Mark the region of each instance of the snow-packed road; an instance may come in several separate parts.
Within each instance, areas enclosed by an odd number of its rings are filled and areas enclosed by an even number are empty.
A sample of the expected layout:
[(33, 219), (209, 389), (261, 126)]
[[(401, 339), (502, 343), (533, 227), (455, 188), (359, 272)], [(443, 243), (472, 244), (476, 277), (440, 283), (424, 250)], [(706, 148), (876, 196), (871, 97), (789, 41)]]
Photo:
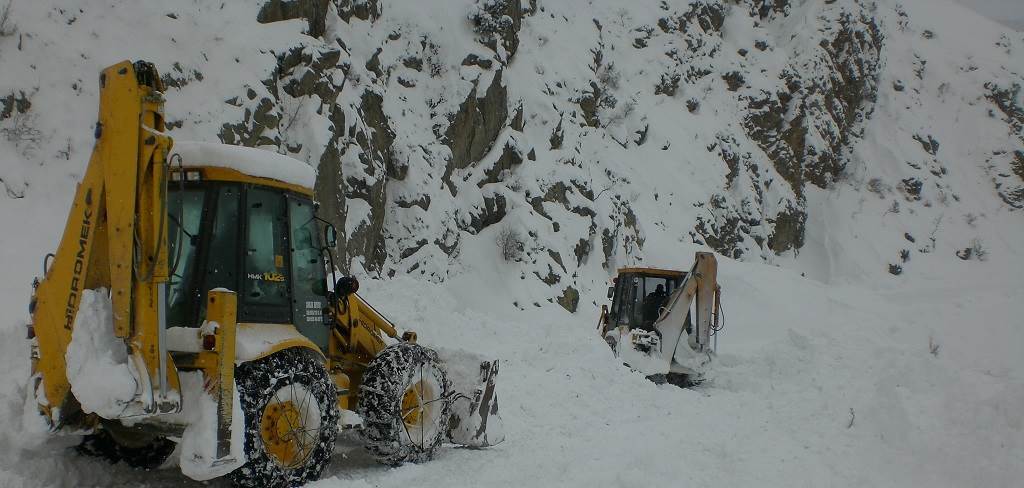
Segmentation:
[[(432, 463), (391, 468), (375, 465), (349, 435), (341, 444), (323, 480), (313, 486), (516, 486), (528, 484), (555, 486), (1011, 486), (1024, 475), (1024, 427), (1019, 406), (1024, 404), (1024, 365), (1021, 356), (1024, 282), (1012, 281), (964, 289), (951, 283), (871, 290), (854, 286), (825, 286), (783, 269), (724, 260), (721, 280), (726, 291), (726, 327), (720, 338), (720, 352), (707, 384), (691, 390), (655, 385), (615, 363), (606, 345), (593, 333), (596, 306), (572, 316), (553, 305), (519, 311), (502, 300), (500, 287), (487, 294), (467, 278), (442, 287), (405, 278), (364, 283), (366, 296), (400, 324), (419, 330), (422, 343), (443, 346), (447, 354), (501, 358), (500, 404), (508, 435), (506, 443), (481, 451), (446, 447)], [(5, 378), (0, 395), (2, 485), (7, 486), (197, 486), (173, 468), (145, 474), (80, 456), (67, 449), (32, 447), (21, 429), (21, 387), (27, 374), (26, 348), (19, 331), (8, 323), (0, 346)], [(983, 277), (975, 273), (967, 282), (979, 283)], [(993, 268), (988, 275), (1008, 276)]]

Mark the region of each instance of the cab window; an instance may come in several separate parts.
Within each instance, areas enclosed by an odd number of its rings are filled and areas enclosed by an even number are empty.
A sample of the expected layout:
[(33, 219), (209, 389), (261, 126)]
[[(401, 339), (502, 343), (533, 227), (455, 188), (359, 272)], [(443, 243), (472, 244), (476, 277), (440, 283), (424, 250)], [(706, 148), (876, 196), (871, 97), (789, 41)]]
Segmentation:
[(205, 189), (196, 188), (168, 193), (168, 244), (170, 272), (167, 299), (167, 326), (189, 326), (194, 316), (195, 306), (200, 294), (194, 275), (196, 266), (202, 219)]
[(288, 267), (289, 251), (286, 199), (281, 193), (251, 186), (246, 195), (246, 210), (247, 214), (244, 271), (242, 282), (242, 298), (247, 306), (242, 308), (243, 321), (289, 323), (291, 308), (289, 289), (290, 276)]

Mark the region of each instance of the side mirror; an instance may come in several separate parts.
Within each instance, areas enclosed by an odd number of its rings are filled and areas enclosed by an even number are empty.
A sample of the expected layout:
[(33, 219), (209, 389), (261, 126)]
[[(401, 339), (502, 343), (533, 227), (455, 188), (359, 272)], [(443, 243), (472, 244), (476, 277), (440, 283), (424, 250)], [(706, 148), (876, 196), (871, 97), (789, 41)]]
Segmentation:
[(612, 299), (614, 295), (614, 287), (609, 287), (607, 293), (607, 297), (608, 299)]
[(332, 248), (336, 246), (337, 242), (337, 231), (336, 227), (332, 224), (328, 223), (325, 229), (325, 235), (324, 239), (326, 247)]
[(358, 280), (354, 277), (348, 276), (343, 276), (336, 281), (334, 292), (339, 296), (347, 296), (357, 292), (359, 288)]

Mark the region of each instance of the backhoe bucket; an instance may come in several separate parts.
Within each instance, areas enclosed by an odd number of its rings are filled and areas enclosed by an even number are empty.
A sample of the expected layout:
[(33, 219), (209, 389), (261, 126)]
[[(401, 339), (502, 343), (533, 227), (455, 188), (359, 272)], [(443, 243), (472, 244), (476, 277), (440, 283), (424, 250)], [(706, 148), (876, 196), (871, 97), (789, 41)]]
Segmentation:
[(480, 362), (479, 379), (475, 388), (465, 394), (461, 394), (457, 397), (452, 406), (452, 416), (449, 433), (449, 438), (453, 443), (475, 448), (483, 448), (501, 443), (505, 439), (503, 422), (498, 412), (497, 396), (495, 389), (495, 381), (498, 371), (498, 360)]

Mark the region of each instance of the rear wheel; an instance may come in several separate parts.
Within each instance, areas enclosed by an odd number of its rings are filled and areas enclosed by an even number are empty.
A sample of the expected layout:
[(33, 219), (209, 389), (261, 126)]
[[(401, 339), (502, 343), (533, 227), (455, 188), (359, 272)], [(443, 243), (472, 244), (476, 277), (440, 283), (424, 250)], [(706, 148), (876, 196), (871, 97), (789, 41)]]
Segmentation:
[(321, 361), (311, 352), (300, 349), (288, 349), (259, 360), (239, 365), (236, 370), (236, 378), (244, 416), (245, 433), (244, 450), (248, 462), (230, 474), (233, 483), (240, 487), (298, 486), (318, 479), (330, 460), (336, 437), (339, 412), (335, 387)]
[(450, 419), (451, 397), (451, 385), (436, 352), (413, 343), (398, 343), (387, 348), (371, 361), (363, 375), (358, 411), (364, 422), (362, 436), (370, 453), (381, 463), (391, 465), (429, 460), (447, 435)]
[(172, 454), (176, 446), (174, 442), (159, 436), (125, 433), (113, 434), (108, 429), (103, 429), (95, 433), (84, 437), (77, 449), (79, 453), (104, 459), (112, 464), (123, 462), (134, 469), (149, 470), (159, 468)]
[(693, 375), (682, 373), (669, 373), (665, 374), (648, 375), (647, 379), (657, 384), (669, 384), (683, 388), (689, 388), (699, 386), (704, 382), (704, 377), (697, 375)]

